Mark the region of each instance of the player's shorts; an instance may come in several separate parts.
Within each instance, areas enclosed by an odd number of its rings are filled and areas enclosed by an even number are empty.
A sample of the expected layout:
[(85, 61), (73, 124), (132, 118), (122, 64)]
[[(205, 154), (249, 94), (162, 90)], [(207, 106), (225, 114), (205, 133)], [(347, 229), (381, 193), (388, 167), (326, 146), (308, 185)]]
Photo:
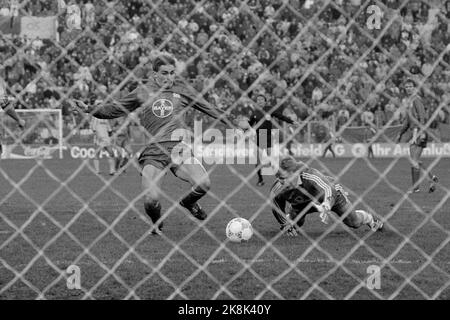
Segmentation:
[(151, 165), (160, 169), (163, 170), (166, 168), (175, 169), (186, 160), (193, 157), (193, 153), (191, 148), (187, 144), (183, 142), (173, 141), (169, 141), (165, 142), (153, 143), (143, 149), (139, 156), (138, 162), (142, 170), (146, 165)]
[(416, 146), (420, 148), (425, 148), (427, 147), (427, 143), (429, 138), (427, 133), (426, 132), (422, 132), (419, 137), (418, 137), (416, 142), (412, 143), (411, 146)]
[(107, 147), (112, 145), (112, 142), (110, 137), (95, 137), (94, 140), (94, 145), (97, 147), (102, 148)]

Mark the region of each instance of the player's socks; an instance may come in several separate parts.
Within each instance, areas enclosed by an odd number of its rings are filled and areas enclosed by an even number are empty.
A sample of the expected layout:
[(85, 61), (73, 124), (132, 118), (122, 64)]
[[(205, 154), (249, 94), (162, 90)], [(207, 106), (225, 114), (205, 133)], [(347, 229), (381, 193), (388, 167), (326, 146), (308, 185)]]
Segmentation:
[(108, 158), (109, 167), (110, 171), (110, 173), (109, 171), (110, 175), (113, 175), (115, 172), (115, 159), (113, 158)]
[(357, 220), (359, 221), (354, 227), (358, 228), (359, 227), (363, 225), (366, 225), (370, 227), (372, 231), (378, 231), (383, 229), (383, 222), (379, 219), (375, 217), (370, 213), (367, 212), (363, 210), (355, 210), (355, 212), (357, 216)]
[(208, 192), (202, 188), (198, 186), (194, 189), (194, 187), (191, 192), (185, 197), (180, 201), (180, 205), (184, 207), (189, 210), (192, 215), (197, 219), (200, 220), (204, 220), (208, 217), (206, 213), (200, 206), (197, 202), (200, 199)]
[(260, 168), (258, 168), (257, 172), (258, 180), (257, 185), (263, 185), (264, 183), (264, 182), (262, 174), (262, 169)]
[(120, 157), (116, 157), (115, 160), (115, 171), (118, 171), (121, 167), (121, 163), (122, 159)]
[(181, 202), (183, 206), (188, 208), (191, 207), (208, 192), (202, 188), (198, 186), (196, 188), (192, 188), (191, 192), (181, 200)]
[(100, 173), (100, 164), (98, 159), (94, 159), (93, 161), (95, 170), (97, 174)]
[(123, 157), (121, 162), (120, 164), (120, 168), (121, 168), (125, 167), (129, 160), (130, 159), (126, 156), (124, 157)]
[[(144, 204), (144, 208), (146, 213), (150, 218), (153, 224), (157, 229), (161, 230), (163, 226), (163, 222), (161, 219), (161, 205), (159, 201), (145, 201)], [(152, 233), (157, 233), (159, 232), (155, 229)]]
[(418, 190), (419, 188), (418, 182), (420, 178), (420, 169), (413, 167), (411, 168), (412, 184), (413, 190)]
[(357, 210), (355, 211), (358, 217), (361, 222), (361, 225), (369, 225), (369, 226), (374, 222), (374, 218), (373, 215), (363, 210)]

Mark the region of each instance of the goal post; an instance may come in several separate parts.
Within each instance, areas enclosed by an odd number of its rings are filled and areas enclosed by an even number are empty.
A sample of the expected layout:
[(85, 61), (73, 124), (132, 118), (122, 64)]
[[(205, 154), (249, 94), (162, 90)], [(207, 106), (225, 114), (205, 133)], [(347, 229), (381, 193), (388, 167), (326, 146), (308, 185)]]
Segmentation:
[(62, 159), (64, 147), (62, 111), (51, 109), (29, 109), (25, 110), (16, 110), (20, 118), (24, 119), (26, 123), (23, 133), (14, 120), (3, 113), (1, 115), (1, 143), (3, 148), (2, 159), (22, 159), (45, 158), (43, 159), (57, 158)]

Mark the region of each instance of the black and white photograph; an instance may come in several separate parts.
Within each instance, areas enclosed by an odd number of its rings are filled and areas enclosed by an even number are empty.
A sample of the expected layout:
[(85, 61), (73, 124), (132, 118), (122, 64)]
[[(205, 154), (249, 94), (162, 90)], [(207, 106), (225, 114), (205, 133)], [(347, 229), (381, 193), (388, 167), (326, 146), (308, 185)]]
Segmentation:
[(0, 0), (0, 300), (172, 300), (167, 313), (184, 319), (272, 317), (281, 313), (275, 302), (301, 300), (450, 300), (450, 0)]

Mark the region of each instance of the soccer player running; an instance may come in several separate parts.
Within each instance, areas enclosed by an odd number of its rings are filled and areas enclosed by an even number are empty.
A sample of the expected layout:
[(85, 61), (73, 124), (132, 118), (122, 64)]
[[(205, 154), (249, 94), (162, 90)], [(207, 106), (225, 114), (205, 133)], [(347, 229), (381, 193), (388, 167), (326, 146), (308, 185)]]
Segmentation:
[(429, 188), (430, 193), (435, 191), (438, 180), (437, 176), (432, 174), (431, 171), (426, 168), (420, 159), (424, 148), (426, 148), (428, 140), (427, 127), (427, 121), (428, 121), (425, 108), (421, 98), (417, 93), (416, 84), (412, 79), (408, 79), (405, 83), (404, 86), (407, 97), (406, 98), (406, 117), (402, 128), (397, 138), (397, 143), (400, 143), (402, 136), (408, 129), (412, 129), (412, 137), (409, 148), (409, 154), (411, 165), (412, 190), (408, 191), (409, 194), (421, 192), (420, 191), (419, 183), (421, 170), (427, 173), (428, 177), (431, 181)]
[(103, 119), (93, 118), (91, 122), (91, 128), (94, 133), (94, 144), (96, 148), (95, 152), (95, 156), (93, 161), (96, 174), (100, 174), (100, 154), (102, 151), (106, 151), (108, 155), (109, 173), (110, 175), (114, 175), (116, 173), (115, 166), (115, 156), (112, 142), (111, 137), (112, 129), (108, 119)]
[[(2, 82), (4, 81), (0, 81), (0, 106), (8, 116), (9, 116), (14, 120), (15, 120), (19, 127), (19, 128), (23, 130), (25, 126), (25, 120), (20, 118), (17, 114), (15, 110), (15, 108), (16, 100), (12, 97), (7, 95), (6, 92), (5, 87)], [(1, 142), (0, 144), (0, 156), (1, 156), (3, 152), (3, 148)]]
[(298, 233), (298, 228), (303, 225), (308, 214), (318, 212), (323, 223), (327, 224), (329, 219), (329, 214), (331, 211), (343, 218), (343, 223), (352, 228), (358, 228), (364, 225), (369, 226), (372, 231), (379, 231), (383, 229), (383, 225), (382, 221), (370, 213), (363, 210), (354, 210), (352, 205), (348, 198), (348, 194), (341, 185), (334, 182), (334, 178), (323, 175), (320, 171), (309, 167), (304, 163), (300, 161), (296, 161), (293, 157), (286, 157), (281, 160), (277, 179), (271, 189), (270, 196), (273, 206), (272, 212), (279, 223), (280, 223), (281, 229), (286, 231), (289, 236), (296, 236)]
[(257, 186), (262, 186), (265, 184), (262, 173), (262, 167), (265, 165), (262, 160), (265, 152), (268, 156), (272, 156), (272, 130), (274, 126), (273, 118), (276, 118), (289, 124), (296, 124), (293, 120), (285, 116), (278, 110), (272, 108), (267, 101), (267, 97), (263, 94), (260, 93), (256, 95), (256, 107), (249, 119), (249, 124), (254, 128), (256, 132), (258, 152), (257, 157), (257, 164), (256, 164), (258, 179)]
[(95, 108), (88, 106), (81, 101), (75, 101), (86, 112), (93, 112), (93, 117), (109, 119), (125, 116), (141, 107), (139, 115), (141, 125), (146, 129), (150, 142), (140, 153), (138, 161), (141, 168), (142, 186), (145, 194), (144, 205), (145, 212), (153, 222), (152, 234), (160, 234), (163, 226), (160, 199), (162, 191), (162, 180), (169, 168), (176, 177), (191, 184), (192, 190), (180, 201), (180, 205), (188, 210), (196, 219), (203, 220), (207, 218), (207, 214), (197, 202), (209, 191), (211, 183), (207, 172), (199, 160), (192, 156), (192, 152), (183, 142), (183, 138), (180, 134), (186, 127), (186, 113), (189, 108), (193, 108), (234, 127), (231, 121), (227, 121), (226, 115), (219, 109), (211, 106), (201, 97), (196, 93), (190, 91), (186, 85), (176, 78), (175, 59), (168, 55), (159, 55), (153, 62), (153, 75), (145, 84), (140, 86), (123, 98), (115, 102)]

